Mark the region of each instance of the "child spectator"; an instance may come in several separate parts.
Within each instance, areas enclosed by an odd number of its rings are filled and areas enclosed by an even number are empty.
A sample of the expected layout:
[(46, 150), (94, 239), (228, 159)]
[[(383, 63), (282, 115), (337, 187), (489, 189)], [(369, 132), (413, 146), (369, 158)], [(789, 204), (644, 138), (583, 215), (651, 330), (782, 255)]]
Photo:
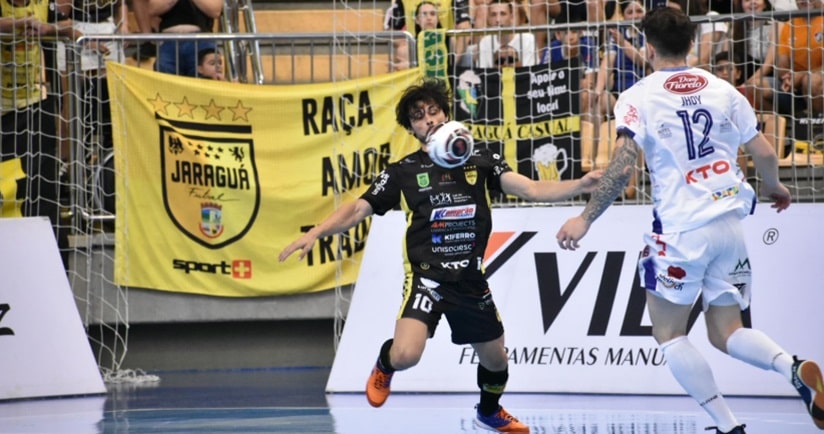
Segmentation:
[(735, 87), (743, 95), (747, 98), (753, 108), (760, 111), (772, 111), (772, 105), (773, 93), (771, 88), (764, 88), (753, 85), (749, 82), (744, 80), (744, 61), (738, 53), (731, 53), (727, 51), (722, 51), (714, 56), (713, 74), (727, 81)]
[(215, 48), (207, 48), (199, 51), (198, 56), (197, 76), (199, 77), (221, 81), (225, 80), (223, 62), (223, 58), (219, 51)]

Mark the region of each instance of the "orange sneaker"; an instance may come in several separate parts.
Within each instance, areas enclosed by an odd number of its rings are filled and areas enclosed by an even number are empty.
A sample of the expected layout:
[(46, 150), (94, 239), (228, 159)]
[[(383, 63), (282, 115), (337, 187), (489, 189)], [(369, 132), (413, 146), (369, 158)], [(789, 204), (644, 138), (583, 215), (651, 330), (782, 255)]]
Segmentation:
[(390, 386), (393, 373), (388, 373), (382, 370), (376, 361), (376, 363), (366, 384), (366, 396), (369, 404), (375, 407), (379, 407), (384, 404), (390, 393)]
[(529, 433), (530, 429), (528, 426), (522, 423), (516, 418), (507, 412), (503, 407), (499, 407), (498, 411), (489, 416), (484, 416), (478, 410), (476, 405), (476, 417), (474, 421), (475, 425), (480, 428), (495, 432), (522, 432)]

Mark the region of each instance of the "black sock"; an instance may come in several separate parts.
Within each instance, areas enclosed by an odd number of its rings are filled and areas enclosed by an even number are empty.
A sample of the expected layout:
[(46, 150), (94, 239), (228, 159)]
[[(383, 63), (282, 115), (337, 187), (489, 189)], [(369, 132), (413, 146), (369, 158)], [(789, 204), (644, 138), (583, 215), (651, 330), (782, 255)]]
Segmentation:
[(391, 365), (389, 353), (391, 347), (393, 343), (393, 339), (389, 339), (385, 341), (380, 350), (378, 361), (379, 368), (387, 373), (391, 373), (395, 371), (394, 367)]
[(479, 364), (477, 372), (477, 381), (478, 385), (481, 390), (480, 396), (479, 411), (483, 416), (488, 416), (498, 411), (500, 406), (499, 401), (508, 379), (508, 368), (501, 371), (494, 372), (487, 369)]

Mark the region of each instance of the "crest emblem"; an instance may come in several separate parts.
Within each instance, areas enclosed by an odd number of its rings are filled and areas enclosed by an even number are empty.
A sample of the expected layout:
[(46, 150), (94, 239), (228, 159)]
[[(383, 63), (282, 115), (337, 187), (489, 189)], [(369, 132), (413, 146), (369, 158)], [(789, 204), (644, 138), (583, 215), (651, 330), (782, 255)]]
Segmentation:
[(251, 126), (227, 126), (175, 121), (158, 117), (160, 132), (162, 187), (164, 205), (168, 215), (181, 232), (202, 246), (213, 249), (221, 248), (242, 238), (255, 221), (260, 206), (260, 189), (255, 160)]
[(478, 175), (477, 171), (477, 167), (474, 165), (465, 165), (464, 168), (464, 172), (465, 178), (467, 183), (471, 185), (476, 185)]
[(417, 182), (419, 187), (424, 188), (429, 186), (430, 185), (429, 174), (427, 173), (418, 173), (417, 176)]

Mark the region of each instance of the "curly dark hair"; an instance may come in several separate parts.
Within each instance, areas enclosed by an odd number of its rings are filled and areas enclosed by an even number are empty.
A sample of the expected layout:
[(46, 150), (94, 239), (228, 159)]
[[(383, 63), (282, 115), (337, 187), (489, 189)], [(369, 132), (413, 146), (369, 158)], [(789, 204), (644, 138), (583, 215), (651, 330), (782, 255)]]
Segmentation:
[(411, 112), (420, 102), (433, 103), (439, 106), (446, 116), (447, 120), (451, 117), (450, 106), (450, 94), (449, 89), (445, 81), (435, 78), (426, 78), (419, 84), (413, 85), (406, 89), (397, 104), (396, 109), (396, 122), (409, 132), (412, 128), (410, 117)]

